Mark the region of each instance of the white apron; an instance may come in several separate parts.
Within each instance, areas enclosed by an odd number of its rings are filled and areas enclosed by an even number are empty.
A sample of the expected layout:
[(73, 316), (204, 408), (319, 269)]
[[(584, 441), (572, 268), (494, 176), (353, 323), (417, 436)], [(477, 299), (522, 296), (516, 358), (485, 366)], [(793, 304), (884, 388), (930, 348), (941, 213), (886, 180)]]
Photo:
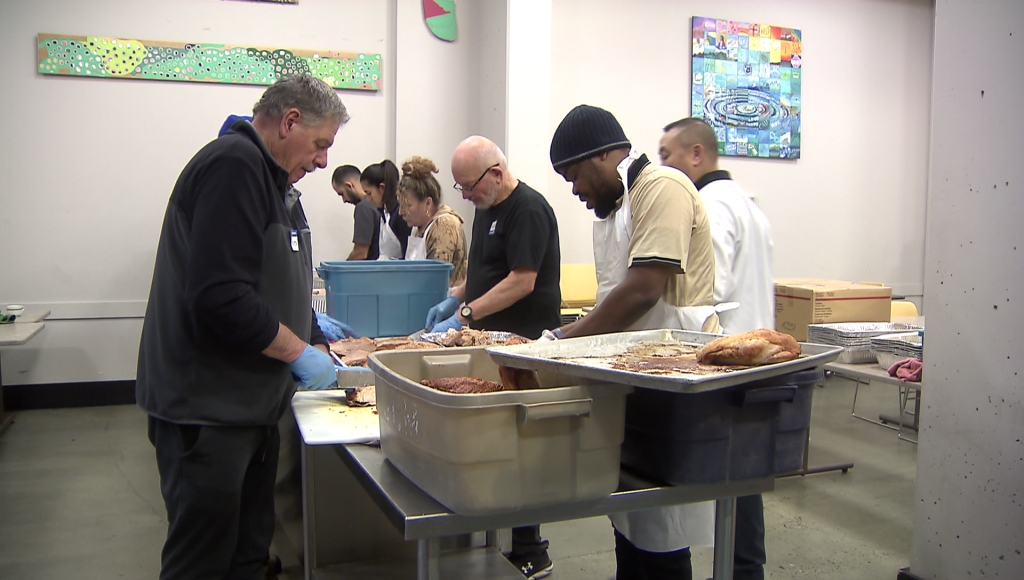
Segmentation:
[(403, 258), (401, 247), (401, 243), (388, 223), (389, 216), (386, 209), (382, 209), (382, 223), (379, 236), (379, 256), (378, 260), (399, 260)]
[(407, 249), (405, 255), (405, 260), (423, 260), (427, 259), (427, 250), (425, 242), (430, 230), (437, 220), (433, 219), (424, 231), (422, 237), (418, 237), (412, 235), (408, 238)]
[[(609, 515), (614, 527), (639, 549), (652, 552), (668, 552), (690, 547), (712, 546), (714, 542), (714, 502), (700, 503)], [(626, 278), (632, 221), (628, 189), (623, 195), (621, 207), (606, 219), (595, 222), (593, 238), (598, 285), (597, 298), (598, 305)], [(653, 308), (626, 330), (669, 329), (702, 330), (706, 320), (712, 328), (708, 331), (717, 332), (718, 326), (714, 306), (688, 307), (675, 307), (660, 299)], [(622, 183), (627, 183), (626, 172), (637, 155), (633, 151), (619, 167)]]

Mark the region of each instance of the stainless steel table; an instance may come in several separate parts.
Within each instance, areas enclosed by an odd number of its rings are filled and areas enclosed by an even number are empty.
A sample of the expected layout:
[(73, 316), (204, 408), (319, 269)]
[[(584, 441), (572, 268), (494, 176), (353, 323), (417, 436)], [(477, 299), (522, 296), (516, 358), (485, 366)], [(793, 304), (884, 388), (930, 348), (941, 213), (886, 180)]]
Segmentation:
[[(27, 343), (45, 327), (42, 322), (51, 312), (47, 310), (27, 310), (18, 315), (14, 323), (0, 325), (0, 346), (19, 346)], [(13, 420), (13, 414), (5, 411), (3, 401), (2, 364), (0, 364), (0, 433), (4, 432)]]
[(334, 445), (333, 450), (405, 540), (417, 540), (416, 571), (418, 580), (436, 580), (443, 569), (439, 538), (453, 535), (569, 520), (689, 503), (716, 500), (716, 523), (714, 577), (719, 580), (732, 578), (735, 513), (735, 497), (766, 492), (774, 489), (774, 478), (768, 478), (713, 485), (663, 486), (626, 472), (621, 473), (619, 489), (607, 498), (483, 516), (460, 516), (449, 511), (406, 478), (387, 460), (379, 448), (356, 445)]
[[(735, 497), (773, 490), (773, 477), (723, 485), (663, 486), (623, 472), (618, 490), (606, 499), (484, 516), (460, 516), (452, 513), (402, 475), (384, 456), (380, 448), (350, 443), (374, 438), (364, 424), (353, 423), (350, 413), (341, 413), (344, 396), (339, 392), (323, 391), (315, 393), (297, 393), (282, 426), (282, 449), (288, 447), (285, 440), (295, 436), (301, 469), (301, 516), (302, 553), (307, 580), (339, 580), (353, 578), (407, 579), (468, 578), (522, 579), (522, 575), (494, 548), (495, 530), (519, 526), (592, 517), (607, 514), (717, 499), (716, 527), (715, 578), (730, 580), (732, 573)], [(487, 531), (487, 541), (476, 542), (468, 535)], [(288, 472), (288, 460), (279, 469)]]
[[(904, 428), (917, 431), (921, 400), (921, 392), (924, 382), (906, 382), (889, 375), (886, 369), (879, 367), (874, 363), (857, 364), (837, 363), (830, 363), (825, 366), (825, 370), (831, 372), (835, 375), (855, 382), (855, 392), (851, 411), (851, 415), (856, 418), (897, 431), (899, 439), (917, 444), (917, 441), (904, 436)], [(883, 414), (879, 415), (879, 421), (856, 414), (856, 403), (860, 385), (867, 385), (873, 382), (878, 382), (898, 386), (899, 417)], [(914, 413), (908, 412), (906, 408), (912, 391), (914, 395)]]

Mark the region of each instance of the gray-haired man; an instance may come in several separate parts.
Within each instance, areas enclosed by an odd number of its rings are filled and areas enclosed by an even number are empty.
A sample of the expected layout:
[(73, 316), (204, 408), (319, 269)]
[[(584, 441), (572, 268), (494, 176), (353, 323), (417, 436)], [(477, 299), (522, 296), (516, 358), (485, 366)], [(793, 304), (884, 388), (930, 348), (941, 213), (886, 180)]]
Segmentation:
[(286, 190), (307, 173), (327, 165), (327, 151), (348, 114), (333, 88), (308, 74), (284, 78), (268, 88), (254, 108), (254, 121), (236, 121), (226, 133), (200, 150), (182, 171), (172, 192), (164, 218), (139, 353), (136, 394), (139, 406), (149, 414), (149, 437), (155, 448), (168, 521), (160, 578), (262, 578), (274, 529), (273, 493), (280, 440), (276, 425), (297, 387), (324, 388), (334, 382), (335, 370), (311, 307), (311, 260), (308, 226), (286, 207)]

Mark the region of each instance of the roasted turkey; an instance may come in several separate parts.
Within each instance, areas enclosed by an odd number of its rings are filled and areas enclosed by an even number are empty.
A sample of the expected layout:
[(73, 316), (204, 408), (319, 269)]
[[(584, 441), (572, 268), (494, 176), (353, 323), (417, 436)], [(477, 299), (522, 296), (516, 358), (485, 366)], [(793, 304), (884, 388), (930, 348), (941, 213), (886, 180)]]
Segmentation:
[(784, 362), (796, 359), (801, 353), (800, 344), (790, 335), (765, 328), (722, 337), (708, 343), (698, 350), (696, 356), (698, 361), (705, 364), (754, 366)]

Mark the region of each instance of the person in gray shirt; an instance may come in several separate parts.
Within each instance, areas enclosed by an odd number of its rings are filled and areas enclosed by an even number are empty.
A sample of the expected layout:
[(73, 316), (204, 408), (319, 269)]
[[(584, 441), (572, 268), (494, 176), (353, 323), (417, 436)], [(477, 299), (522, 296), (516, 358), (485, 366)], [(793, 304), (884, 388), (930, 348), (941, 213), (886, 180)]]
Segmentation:
[(361, 173), (359, 169), (352, 165), (342, 165), (335, 169), (332, 179), (332, 186), (338, 195), (342, 197), (344, 202), (355, 205), (354, 217), (353, 249), (346, 260), (376, 260), (379, 256), (379, 229), (381, 220), (380, 211), (364, 191), (360, 183)]

